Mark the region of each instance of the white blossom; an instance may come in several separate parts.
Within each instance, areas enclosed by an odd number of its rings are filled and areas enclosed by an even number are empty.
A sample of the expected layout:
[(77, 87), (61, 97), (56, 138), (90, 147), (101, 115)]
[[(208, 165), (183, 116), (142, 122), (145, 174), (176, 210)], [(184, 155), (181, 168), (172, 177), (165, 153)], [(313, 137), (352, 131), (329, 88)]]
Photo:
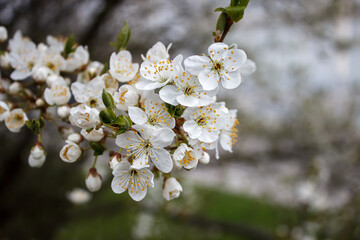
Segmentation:
[(101, 79), (102, 79), (105, 85), (105, 90), (111, 94), (114, 94), (118, 89), (119, 85), (118, 81), (109, 74), (103, 74), (102, 76), (101, 74)]
[(17, 108), (10, 111), (5, 120), (5, 124), (8, 129), (12, 132), (19, 132), (21, 128), (25, 125), (25, 122), (29, 119), (23, 110), (24, 109)]
[(163, 172), (167, 173), (172, 170), (173, 164), (170, 153), (163, 148), (170, 145), (173, 141), (175, 135), (173, 131), (168, 128), (157, 129), (153, 129), (145, 126), (135, 125), (132, 127), (138, 132), (132, 131), (128, 131), (124, 133), (117, 136), (116, 140), (116, 144), (122, 148), (126, 149), (127, 153), (126, 156), (132, 156), (133, 162), (133, 168), (139, 169), (149, 164), (150, 159), (158, 169)]
[(202, 155), (199, 160), (200, 163), (203, 164), (208, 164), (210, 161), (210, 157), (208, 153), (204, 151), (203, 151)]
[(74, 133), (70, 134), (67, 138), (67, 140), (68, 140), (74, 143), (78, 144), (83, 140), (82, 136), (78, 133)]
[(109, 65), (109, 73), (116, 79), (120, 82), (127, 82), (133, 79), (138, 71), (139, 67), (138, 63), (133, 63), (132, 61), (132, 57), (130, 52), (126, 50), (120, 50), (117, 55), (115, 52), (111, 54)]
[(138, 107), (129, 107), (128, 109), (130, 118), (135, 124), (142, 125), (146, 125), (150, 127), (155, 127), (162, 128), (166, 127), (172, 129), (175, 125), (175, 120), (168, 112), (164, 103), (157, 94), (153, 94), (145, 100), (144, 106), (144, 110)]
[(243, 50), (239, 49), (230, 49), (226, 44), (222, 43), (213, 43), (208, 49), (208, 56), (192, 56), (186, 59), (184, 62), (186, 69), (191, 73), (198, 76), (199, 80), (201, 84), (205, 90), (212, 90), (218, 87), (220, 81), (225, 89), (233, 89), (240, 85), (241, 81), (241, 76), (240, 69), (242, 65), (246, 62), (247, 58), (246, 54)]
[(215, 90), (208, 91), (204, 91), (196, 75), (192, 75), (188, 72), (184, 71), (179, 71), (179, 74), (176, 75), (174, 79), (174, 85), (166, 85), (160, 90), (159, 94), (162, 100), (170, 104), (175, 105), (181, 104), (181, 105), (189, 107), (205, 106), (215, 102), (218, 89), (217, 87)]
[(105, 134), (103, 128), (98, 128), (100, 129), (93, 128), (89, 133), (86, 129), (82, 129), (80, 133), (87, 141), (92, 141), (97, 142), (101, 140), (104, 136)]
[(77, 76), (76, 82), (84, 83), (88, 83), (90, 81), (94, 78), (100, 75), (102, 70), (104, 66), (103, 64), (97, 61), (93, 61), (89, 63), (84, 71), (80, 72)]
[(48, 67), (41, 66), (36, 69), (33, 69), (32, 72), (32, 76), (34, 80), (38, 83), (41, 83), (46, 82), (46, 81), (48, 77), (51, 73), (51, 69), (50, 71)]
[(160, 60), (156, 63), (144, 62), (141, 65), (140, 71), (141, 77), (135, 85), (136, 88), (140, 90), (151, 90), (162, 87), (169, 83), (173, 81), (177, 72), (181, 67), (181, 63), (183, 58), (182, 55), (178, 55), (174, 60), (170, 60), (164, 59)]
[(186, 120), (183, 126), (184, 130), (189, 134), (190, 138), (199, 140), (206, 143), (210, 143), (215, 141), (218, 139), (220, 131), (225, 125), (226, 115), (228, 110), (225, 107), (223, 103), (214, 103), (207, 106), (196, 108), (189, 108), (185, 110), (182, 116)]
[(198, 162), (198, 158), (195, 151), (190, 147), (186, 145), (188, 144), (183, 143), (174, 151), (173, 156), (173, 158), (176, 164), (181, 166), (184, 168), (189, 170), (194, 168), (197, 166)]
[(92, 192), (95, 192), (100, 190), (102, 183), (102, 179), (101, 175), (97, 172), (96, 168), (91, 168), (89, 172), (88, 176), (87, 176), (85, 181), (87, 189)]
[(114, 93), (114, 100), (116, 108), (123, 111), (127, 111), (129, 106), (137, 106), (140, 98), (140, 96), (136, 89), (131, 86), (132, 85), (125, 84), (120, 87), (118, 91)]
[(75, 143), (68, 140), (66, 140), (66, 142), (67, 144), (61, 149), (60, 154), (60, 158), (65, 162), (70, 163), (74, 162), (81, 156), (82, 152), (82, 151), (79, 146)]
[(68, 117), (70, 113), (70, 106), (66, 105), (62, 105), (64, 106), (59, 106), (57, 109), (57, 113), (59, 117), (63, 119)]
[(9, 68), (10, 66), (10, 56), (8, 52), (4, 52), (3, 54), (0, 54), (0, 66), (3, 68)]
[(6, 41), (8, 37), (8, 33), (6, 28), (4, 26), (0, 26), (0, 43)]
[(40, 144), (36, 144), (31, 150), (28, 160), (29, 165), (32, 167), (36, 167), (38, 168), (42, 166), (46, 159), (46, 157), (45, 152), (43, 148)]
[(146, 56), (146, 57), (142, 55), (141, 56), (143, 60), (151, 63), (156, 63), (161, 60), (164, 59), (169, 59), (170, 56), (168, 52), (171, 46), (171, 44), (170, 43), (166, 49), (165, 45), (162, 42), (158, 42), (155, 44), (147, 51)]
[(87, 191), (83, 189), (79, 188), (76, 188), (66, 194), (66, 196), (70, 202), (74, 203), (75, 204), (83, 204), (89, 202), (91, 198), (91, 194)]
[(238, 121), (236, 117), (237, 111), (238, 110), (229, 110), (229, 112), (227, 116), (225, 125), (223, 129), (222, 129), (220, 133), (220, 137), (219, 141), (222, 148), (227, 151), (232, 152), (232, 147), (237, 141), (237, 134), (238, 130), (236, 129), (236, 125), (238, 125)]
[(70, 53), (65, 60), (61, 70), (69, 72), (75, 71), (76, 69), (80, 68), (88, 63), (89, 59), (89, 53), (86, 47), (80, 46), (78, 46), (75, 51)]
[(6, 119), (10, 112), (10, 109), (7, 103), (3, 101), (0, 101), (0, 121), (4, 121)]
[(119, 164), (120, 160), (121, 162), (121, 155), (118, 153), (116, 153), (110, 157), (109, 161), (109, 165), (111, 169), (115, 169), (116, 165)]
[(70, 109), (70, 114), (69, 119), (72, 124), (73, 125), (79, 127), (83, 129), (88, 129), (94, 127), (100, 122), (99, 117), (99, 111), (95, 108), (91, 108), (84, 104), (79, 105)]
[(67, 103), (70, 99), (71, 95), (70, 90), (66, 83), (62, 77), (58, 77), (56, 81), (53, 82), (50, 88), (46, 88), (44, 92), (44, 97), (46, 102), (50, 105), (63, 105)]
[(50, 73), (58, 75), (60, 70), (65, 63), (65, 61), (61, 54), (54, 49), (50, 47), (45, 48), (47, 49), (41, 51), (38, 47), (38, 55), (36, 63), (33, 68), (32, 71), (32, 76), (39, 74), (38, 71), (39, 67), (47, 70), (49, 75)]
[(9, 40), (10, 58), (10, 63), (14, 70), (10, 75), (11, 79), (16, 80), (22, 80), (30, 76), (33, 66), (36, 64), (38, 56), (38, 51), (35, 44), (27, 38), (23, 38), (21, 32), (17, 31), (12, 39)]
[(162, 194), (164, 198), (168, 201), (179, 197), (181, 192), (183, 191), (181, 184), (173, 177), (169, 177), (171, 178), (166, 179)]
[[(148, 188), (155, 186), (153, 181), (154, 175), (149, 169), (145, 168), (136, 169), (132, 167), (130, 163), (126, 161), (121, 161), (115, 168), (112, 173), (113, 173), (114, 177), (111, 184), (112, 190), (116, 193), (120, 194), (127, 190), (130, 196), (133, 200), (138, 201), (142, 200), (146, 195)], [(145, 167), (147, 166), (142, 166)]]
[(92, 108), (95, 108), (99, 109), (104, 108), (104, 105), (102, 101), (102, 92), (105, 87), (105, 85), (103, 81), (100, 77), (96, 77), (89, 82), (85, 84), (78, 82), (73, 83), (71, 86), (71, 90), (74, 96), (76, 101), (80, 103), (83, 103)]
[(8, 89), (9, 93), (14, 94), (15, 94), (19, 93), (22, 88), (21, 84), (18, 82), (14, 82), (8, 86)]

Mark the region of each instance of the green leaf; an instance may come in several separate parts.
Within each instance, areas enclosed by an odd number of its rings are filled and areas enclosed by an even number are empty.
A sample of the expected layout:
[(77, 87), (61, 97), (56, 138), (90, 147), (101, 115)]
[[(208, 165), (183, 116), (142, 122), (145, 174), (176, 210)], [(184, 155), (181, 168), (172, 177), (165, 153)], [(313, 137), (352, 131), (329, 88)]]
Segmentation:
[(73, 34), (69, 36), (65, 44), (63, 52), (64, 57), (66, 58), (68, 55), (76, 50), (76, 47), (74, 47), (75, 43), (74, 36)]
[(219, 7), (220, 8), (216, 8), (214, 11), (216, 12), (221, 11), (222, 12), (226, 12), (225, 8)]
[(243, 6), (236, 6), (232, 7), (232, 6), (230, 7), (226, 7), (226, 12), (230, 17), (233, 21), (237, 22), (241, 20), (243, 18), (244, 12), (245, 7)]
[(102, 100), (107, 109), (114, 109), (115, 105), (112, 95), (109, 93), (104, 89), (103, 88), (102, 96)]
[(40, 115), (38, 122), (39, 120), (39, 124), (40, 128), (44, 128), (45, 124), (45, 121), (43, 117), (41, 116)]
[(101, 75), (105, 74), (108, 70), (109, 69), (109, 65), (107, 61), (105, 64), (104, 62), (104, 65), (101, 71), (100, 75)]
[(99, 115), (100, 120), (105, 124), (110, 124), (114, 122), (116, 117), (114, 111), (109, 109), (105, 109), (101, 111)]
[(165, 104), (165, 105), (169, 113), (172, 117), (179, 118), (182, 114), (184, 112), (184, 108), (180, 105), (174, 106), (170, 104), (166, 103)]
[(39, 121), (34, 119), (35, 120), (30, 121), (26, 121), (25, 124), (30, 130), (33, 134), (39, 134), (40, 130), (40, 123)]
[(226, 12), (222, 12), (219, 17), (216, 25), (216, 30), (221, 30), (219, 31), (223, 32), (227, 24), (228, 20), (228, 14)]
[(91, 148), (94, 152), (94, 156), (97, 156), (102, 155), (105, 150), (105, 147), (99, 143), (97, 142), (89, 142), (89, 144)]
[(90, 129), (86, 129), (86, 132), (89, 133), (95, 128), (88, 128)]
[(248, 5), (249, 1), (250, 0), (231, 0), (230, 6), (232, 7), (235, 6), (241, 6), (246, 7)]
[(116, 48), (117, 52), (118, 51), (126, 49), (128, 42), (130, 38), (131, 33), (130, 28), (129, 28), (127, 23), (125, 22), (123, 27), (117, 37), (117, 39), (116, 43), (111, 42), (110, 45), (111, 45)]
[(130, 118), (124, 115), (119, 115), (115, 120), (113, 124), (117, 125), (118, 129), (116, 132), (116, 135), (123, 133), (131, 128), (132, 124)]

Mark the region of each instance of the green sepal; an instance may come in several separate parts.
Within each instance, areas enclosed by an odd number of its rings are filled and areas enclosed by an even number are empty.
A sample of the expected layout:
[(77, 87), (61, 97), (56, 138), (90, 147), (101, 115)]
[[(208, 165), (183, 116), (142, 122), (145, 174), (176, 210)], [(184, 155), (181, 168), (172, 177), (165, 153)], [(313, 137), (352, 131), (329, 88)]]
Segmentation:
[(114, 109), (115, 105), (114, 100), (111, 94), (109, 93), (104, 89), (103, 88), (102, 96), (102, 100), (107, 109), (112, 109), (110, 110)]
[(105, 109), (100, 112), (99, 117), (102, 123), (106, 124), (110, 124), (114, 122), (116, 118), (114, 111), (110, 109)]
[(100, 76), (104, 74), (108, 71), (109, 67), (109, 65), (107, 61), (105, 64), (104, 62), (104, 65), (101, 71)]
[(165, 103), (165, 105), (169, 113), (172, 117), (177, 118), (181, 117), (181, 116), (183, 113), (185, 109), (180, 105), (175, 106), (167, 103)]
[(34, 119), (30, 121), (26, 121), (25, 124), (30, 130), (33, 134), (39, 134), (41, 128), (40, 126), (40, 122), (37, 120)]
[(118, 51), (126, 49), (128, 42), (130, 38), (131, 33), (130, 28), (129, 28), (127, 23), (125, 22), (123, 27), (117, 37), (116, 43), (112, 42), (109, 44), (116, 48), (117, 52)]
[(76, 49), (76, 47), (74, 47), (75, 43), (74, 36), (73, 34), (69, 36), (65, 44), (63, 52), (64, 57), (67, 58), (69, 54), (75, 51)]
[(90, 149), (91, 148), (94, 152), (94, 156), (97, 156), (102, 155), (105, 150), (105, 147), (99, 143), (97, 142), (89, 142)]

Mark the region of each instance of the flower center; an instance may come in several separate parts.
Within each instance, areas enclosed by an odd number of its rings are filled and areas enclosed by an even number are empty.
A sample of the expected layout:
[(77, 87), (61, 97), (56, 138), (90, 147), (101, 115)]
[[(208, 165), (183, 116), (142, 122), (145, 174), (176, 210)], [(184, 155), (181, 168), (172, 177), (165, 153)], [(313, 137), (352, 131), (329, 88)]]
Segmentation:
[(212, 70), (219, 72), (219, 71), (223, 70), (223, 64), (221, 62), (215, 61), (214, 60)]
[(205, 118), (206, 117), (201, 117), (197, 119), (196, 120), (197, 124), (201, 126), (206, 124), (207, 122)]
[(18, 114), (18, 113), (14, 115), (14, 119), (18, 121), (22, 121), (24, 118), (25, 117), (21, 114)]
[(97, 106), (97, 99), (90, 99), (88, 103), (89, 103), (89, 106), (93, 108)]
[(191, 95), (194, 91), (193, 92), (193, 87), (189, 86), (185, 87), (183, 90), (185, 95)]

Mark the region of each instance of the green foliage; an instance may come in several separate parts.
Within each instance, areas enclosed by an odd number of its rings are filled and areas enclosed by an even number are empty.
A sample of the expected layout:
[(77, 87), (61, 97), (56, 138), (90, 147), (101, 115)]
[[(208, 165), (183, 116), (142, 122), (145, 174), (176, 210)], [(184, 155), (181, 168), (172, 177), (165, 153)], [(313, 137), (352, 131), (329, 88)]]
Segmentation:
[(114, 109), (115, 105), (112, 95), (109, 93), (104, 89), (103, 88), (102, 96), (102, 100), (107, 109), (113, 110)]
[(125, 22), (123, 27), (117, 37), (116, 43), (112, 42), (109, 44), (116, 48), (117, 52), (118, 51), (126, 49), (128, 42), (130, 38), (131, 33), (130, 28), (129, 28), (127, 23)]
[(105, 147), (99, 143), (97, 142), (89, 142), (89, 144), (91, 148), (94, 152), (94, 156), (97, 156), (102, 155), (105, 150)]
[(101, 71), (100, 76), (104, 74), (108, 71), (109, 67), (109, 65), (107, 61), (105, 64), (104, 62), (104, 65)]
[(120, 115), (115, 119), (114, 124), (117, 125), (118, 130), (116, 131), (116, 135), (117, 135), (121, 134), (130, 129), (132, 125), (132, 121), (126, 116), (124, 115)]
[(113, 110), (109, 109), (105, 109), (100, 112), (99, 117), (102, 123), (106, 124), (110, 124), (114, 122), (116, 118), (116, 116)]
[(69, 56), (68, 55), (76, 50), (74, 36), (73, 34), (69, 36), (65, 44), (63, 52), (63, 55), (65, 58)]
[(168, 111), (171, 116), (177, 118), (181, 117), (182, 113), (183, 115), (184, 109), (181, 105), (179, 105), (175, 106), (167, 103), (165, 103), (165, 105)]
[(43, 117), (41, 117), (37, 120), (38, 119), (34, 119), (30, 121), (29, 120), (25, 122), (25, 124), (30, 131), (34, 134), (39, 134), (42, 127), (43, 128), (45, 125), (45, 121)]
[(226, 9), (226, 13), (229, 15), (232, 20), (236, 22), (240, 21), (243, 17), (245, 8), (244, 6), (237, 6), (231, 7), (232, 6), (224, 8)]
[(222, 32), (223, 32), (227, 24), (228, 18), (228, 14), (226, 12), (222, 12), (219, 17), (216, 25), (216, 29), (221, 31)]

